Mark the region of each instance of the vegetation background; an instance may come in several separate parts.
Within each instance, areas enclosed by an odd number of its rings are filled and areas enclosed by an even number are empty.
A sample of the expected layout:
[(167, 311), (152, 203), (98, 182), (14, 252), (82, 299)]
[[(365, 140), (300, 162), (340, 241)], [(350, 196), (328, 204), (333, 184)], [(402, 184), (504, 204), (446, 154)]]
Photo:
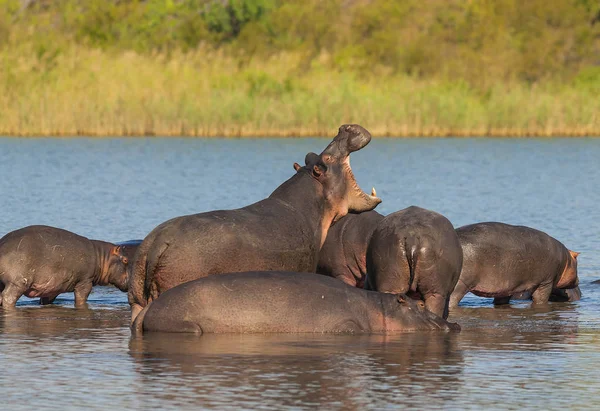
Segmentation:
[(600, 135), (600, 1), (591, 0), (155, 0), (0, 0), (0, 135), (139, 135), (274, 136), (331, 134), (340, 123), (358, 122), (379, 135), (405, 136), (452, 135)]

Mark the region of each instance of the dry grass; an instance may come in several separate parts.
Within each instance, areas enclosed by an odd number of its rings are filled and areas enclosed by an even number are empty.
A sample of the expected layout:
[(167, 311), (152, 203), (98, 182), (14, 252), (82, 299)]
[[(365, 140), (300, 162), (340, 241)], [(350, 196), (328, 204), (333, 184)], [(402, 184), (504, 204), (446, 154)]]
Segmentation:
[(111, 53), (70, 45), (55, 56), (42, 54), (32, 46), (21, 44), (0, 50), (0, 135), (27, 136), (149, 136), (329, 136), (341, 123), (358, 122), (378, 136), (575, 136), (600, 135), (600, 99), (590, 91), (572, 86), (548, 84), (536, 87), (500, 84), (484, 92), (450, 81), (419, 80), (404, 76), (374, 75), (365, 79), (316, 67), (299, 72), (299, 56), (282, 54), (270, 60), (240, 65), (238, 61), (222, 54), (197, 51), (193, 53), (149, 56), (131, 52)]

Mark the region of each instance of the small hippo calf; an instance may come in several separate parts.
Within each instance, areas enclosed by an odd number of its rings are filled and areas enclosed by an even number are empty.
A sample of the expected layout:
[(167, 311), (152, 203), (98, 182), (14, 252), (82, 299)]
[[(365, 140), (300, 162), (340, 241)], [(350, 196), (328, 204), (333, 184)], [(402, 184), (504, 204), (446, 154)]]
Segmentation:
[(142, 310), (132, 325), (132, 333), (151, 332), (223, 333), (390, 333), (421, 330), (460, 330), (459, 325), (450, 323), (425, 309), (422, 302), (417, 302), (405, 296), (366, 291), (346, 284), (334, 278), (316, 274), (268, 271), (224, 274), (202, 278), (182, 284), (166, 291)]
[(0, 305), (4, 307), (14, 307), (18, 299), (23, 295), (31, 298), (40, 297), (40, 304), (51, 304), (60, 293), (75, 292), (75, 306), (84, 305), (94, 285), (114, 285), (122, 291), (127, 291), (127, 258), (122, 255), (118, 246), (107, 242), (91, 240), (68, 231), (46, 226), (30, 226), (9, 233), (0, 240), (0, 290), (2, 294), (0, 298)]
[(451, 297), (450, 306), (456, 306), (468, 291), (480, 297), (494, 297), (494, 304), (508, 304), (512, 296), (526, 292), (531, 294), (534, 304), (547, 303), (554, 289), (570, 289), (578, 286), (577, 265), (577, 257), (579, 253), (568, 250), (562, 243), (545, 233), (532, 228), (495, 222), (486, 222), (461, 227), (456, 230), (463, 249), (463, 266), (459, 281)]
[(449, 300), (460, 275), (462, 263), (462, 250), (457, 235), (451, 222), (441, 214), (415, 206), (412, 206), (389, 215), (379, 222), (371, 238), (367, 252), (367, 275), (365, 289), (391, 293), (408, 293), (416, 298), (423, 299), (428, 310), (444, 318), (448, 317)]

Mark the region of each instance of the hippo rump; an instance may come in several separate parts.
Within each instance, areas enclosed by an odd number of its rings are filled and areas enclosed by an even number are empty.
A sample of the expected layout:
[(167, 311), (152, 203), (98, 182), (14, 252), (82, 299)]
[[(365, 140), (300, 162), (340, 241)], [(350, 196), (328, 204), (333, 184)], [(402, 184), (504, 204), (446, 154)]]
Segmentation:
[(367, 277), (365, 285), (366, 289), (390, 293), (407, 293), (413, 297), (424, 300), (426, 309), (444, 318), (448, 317), (449, 300), (460, 275), (463, 257), (462, 250), (452, 223), (445, 217), (438, 213), (415, 206), (412, 206), (389, 215), (379, 222), (371, 238), (367, 252)]
[(51, 304), (60, 293), (74, 292), (76, 306), (84, 305), (94, 285), (114, 285), (122, 291), (127, 291), (127, 258), (122, 255), (120, 247), (111, 243), (89, 239), (59, 228), (38, 225), (23, 228), (9, 233), (0, 240), (0, 289), (2, 293), (0, 304), (4, 307), (14, 307), (18, 299), (23, 295), (31, 298), (40, 297), (40, 304)]
[(315, 274), (272, 271), (232, 273), (202, 278), (182, 284), (165, 292), (145, 307), (137, 317), (132, 326), (132, 333), (150, 332), (213, 333), (391, 333), (422, 330), (460, 330), (459, 326), (449, 322), (424, 309), (423, 302), (417, 302), (403, 295), (387, 294), (369, 291), (350, 286), (334, 278)]
[(329, 229), (326, 239), (320, 251), (317, 269), (317, 273), (334, 277), (352, 286), (363, 288), (366, 275), (366, 252), (371, 236), (377, 225), (384, 217), (384, 216), (373, 210), (358, 214), (349, 214), (338, 221)]
[(494, 304), (507, 304), (513, 295), (530, 292), (534, 303), (547, 303), (554, 289), (570, 289), (578, 286), (577, 265), (577, 257), (579, 253), (568, 250), (562, 243), (545, 233), (529, 227), (517, 226), (496, 222), (485, 222), (460, 227), (456, 231), (462, 246), (464, 258), (462, 271), (457, 285), (451, 297), (451, 306), (456, 306), (468, 291), (480, 297), (494, 297)]
[[(295, 174), (276, 189), (268, 198), (240, 209), (214, 211), (174, 218), (156, 227), (144, 240), (138, 250), (130, 279), (129, 300), (132, 311), (132, 322), (144, 306), (163, 292), (182, 283), (213, 274), (259, 270), (279, 271), (316, 272), (319, 251), (331, 224), (350, 212), (365, 212), (374, 208), (382, 201), (374, 195), (368, 195), (360, 189), (353, 175), (349, 160), (350, 153), (361, 149), (371, 141), (371, 134), (359, 125), (342, 125), (337, 135), (321, 154), (307, 153), (304, 167), (294, 163)], [(258, 175), (267, 171), (263, 167)]]

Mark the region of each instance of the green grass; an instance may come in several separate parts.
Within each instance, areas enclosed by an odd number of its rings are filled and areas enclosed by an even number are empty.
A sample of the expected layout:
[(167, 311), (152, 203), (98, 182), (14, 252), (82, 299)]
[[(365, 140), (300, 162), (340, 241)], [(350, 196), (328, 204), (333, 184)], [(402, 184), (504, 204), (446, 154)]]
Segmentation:
[(0, 54), (0, 135), (94, 135), (273, 136), (307, 136), (331, 134), (341, 123), (358, 122), (379, 136), (557, 136), (600, 135), (600, 100), (587, 83), (564, 85), (547, 83), (533, 87), (517, 83), (499, 83), (483, 91), (464, 82), (414, 78), (406, 75), (366, 76), (315, 66), (302, 72), (298, 70), (300, 56), (293, 53), (279, 53), (271, 58), (240, 65), (237, 60), (219, 52), (198, 50), (189, 53), (149, 54), (96, 50), (81, 46), (67, 46), (55, 55), (40, 58), (37, 49), (25, 44), (4, 49)]

